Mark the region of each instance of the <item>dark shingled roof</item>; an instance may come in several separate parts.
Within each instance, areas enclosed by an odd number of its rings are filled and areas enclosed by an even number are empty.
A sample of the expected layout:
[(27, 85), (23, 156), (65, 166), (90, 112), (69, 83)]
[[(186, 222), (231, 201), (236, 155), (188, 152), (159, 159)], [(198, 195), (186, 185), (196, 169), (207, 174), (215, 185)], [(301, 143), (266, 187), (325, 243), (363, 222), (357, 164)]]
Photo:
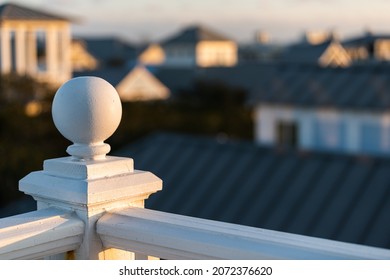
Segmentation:
[(68, 18), (50, 13), (34, 9), (29, 8), (22, 6), (14, 4), (2, 4), (4, 5), (0, 5), (0, 20), (61, 20), (70, 21)]
[(342, 42), (343, 47), (352, 47), (359, 46), (372, 47), (376, 40), (388, 40), (390, 39), (390, 35), (388, 34), (374, 34), (370, 32), (366, 32), (364, 35), (351, 38), (347, 39)]
[(113, 37), (107, 36), (109, 37), (89, 37), (79, 38), (80, 41), (84, 42), (87, 50), (92, 55), (102, 63), (103, 67), (115, 60), (121, 60), (126, 62), (134, 60), (135, 62), (137, 53), (136, 49), (133, 45), (126, 41), (119, 38)]
[(108, 82), (115, 87), (116, 86), (126, 77), (132, 69), (133, 68), (125, 67), (112, 67), (110, 68), (106, 68), (88, 71), (73, 72), (73, 77), (89, 76), (93, 76), (102, 78)]
[(201, 41), (224, 41), (231, 40), (216, 32), (202, 26), (191, 26), (181, 31), (177, 34), (170, 38), (169, 38), (162, 43), (163, 46), (165, 46), (173, 44), (179, 44), (183, 43), (188, 44), (195, 44)]
[(390, 65), (365, 65), (346, 68), (323, 68), (318, 66), (298, 65), (290, 65), (270, 67), (269, 71), (271, 72), (266, 79), (260, 77), (251, 93), (253, 103), (263, 103), (287, 105), (316, 108), (321, 107), (348, 109), (384, 111), (390, 109), (390, 75), (388, 75), (390, 69)]
[(245, 142), (222, 142), (217, 140), (192, 136), (168, 134), (155, 134), (126, 147), (115, 154), (134, 158), (136, 169), (151, 171), (163, 180), (164, 186), (162, 191), (151, 196), (146, 202), (146, 207), (162, 211), (287, 232), (385, 248), (390, 249), (390, 158), (361, 158), (354, 156), (320, 153), (305, 153), (294, 151), (279, 151)]
[(196, 72), (195, 68), (191, 68), (185, 67), (187, 68), (163, 67), (157, 67), (153, 72), (156, 77), (165, 85), (169, 88), (171, 92), (175, 95), (181, 91), (186, 90), (192, 87), (196, 80)]
[(330, 39), (320, 44), (313, 45), (306, 43), (302, 43), (293, 45), (286, 49), (282, 54), (280, 58), (281, 60), (292, 63), (310, 63), (314, 64), (318, 62), (321, 57), (333, 42)]
[(311, 64), (281, 63), (248, 63), (230, 67), (192, 68), (180, 68), (158, 67), (154, 73), (175, 95), (181, 89), (191, 89), (197, 80), (221, 82), (231, 86), (241, 88), (247, 91), (249, 98), (248, 103), (252, 105), (263, 104), (283, 105), (312, 108), (333, 108), (382, 112), (390, 109), (390, 64), (357, 65), (346, 68), (329, 68)]

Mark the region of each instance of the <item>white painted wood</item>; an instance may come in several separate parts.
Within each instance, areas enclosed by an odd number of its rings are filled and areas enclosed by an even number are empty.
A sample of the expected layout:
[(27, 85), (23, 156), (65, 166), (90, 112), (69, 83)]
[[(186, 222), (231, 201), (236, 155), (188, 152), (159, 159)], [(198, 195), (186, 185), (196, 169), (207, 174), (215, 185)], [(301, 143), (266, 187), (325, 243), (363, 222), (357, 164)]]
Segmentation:
[[(105, 165), (107, 172), (102, 172), (103, 178), (92, 178), (76, 179), (70, 176), (67, 177), (49, 173), (45, 170), (31, 173), (19, 181), (19, 189), (27, 194), (31, 195), (37, 200), (49, 201), (53, 205), (57, 204), (61, 206), (69, 204), (76, 209), (84, 209), (87, 205), (89, 209), (100, 208), (103, 203), (106, 209), (111, 209), (122, 206), (127, 204), (129, 200), (133, 202), (145, 199), (152, 193), (162, 189), (162, 183), (160, 179), (150, 172), (138, 171), (117, 174), (105, 177), (103, 175), (112, 173), (110, 169), (110, 163)], [(90, 161), (89, 165), (95, 164)]]
[(59, 52), (59, 63), (60, 61), (59, 68), (59, 72), (60, 70), (59, 76), (61, 77), (61, 81), (66, 81), (70, 79), (71, 79), (72, 74), (71, 55), (71, 33), (70, 26), (68, 25), (62, 28), (59, 32), (60, 45)]
[(36, 35), (36, 31), (32, 30), (28, 30), (27, 34), (26, 43), (27, 44), (26, 49), (26, 73), (32, 77), (35, 77), (37, 73), (38, 69), (37, 68), (38, 62), (37, 41)]
[(37, 211), (2, 219), (0, 219), (0, 259), (37, 259), (56, 254), (74, 250), (80, 246), (84, 232), (84, 223), (72, 213), (53, 208), (46, 209)]
[(15, 59), (16, 57), (16, 72), (20, 75), (24, 75), (26, 72), (26, 53), (27, 55), (26, 46), (26, 31), (23, 25), (17, 29), (16, 30), (15, 42), (16, 52)]
[(12, 59), (11, 42), (10, 30), (9, 28), (5, 26), (1, 26), (0, 31), (1, 39), (0, 37), (1, 49), (1, 72), (4, 74), (11, 73), (12, 63), (11, 57)]
[(45, 31), (46, 31), (46, 72), (47, 76), (53, 79), (58, 76), (58, 67), (59, 63), (58, 56), (58, 31), (56, 27), (52, 26), (48, 26)]
[(113, 134), (119, 125), (122, 114), (121, 102), (118, 94), (115, 88), (106, 81), (99, 77), (80, 77), (72, 79), (63, 84), (57, 91), (53, 101), (52, 110), (53, 120), (57, 128), (63, 136), (73, 142), (74, 144), (68, 147), (67, 152), (71, 155), (78, 159), (104, 159), (106, 154), (110, 151), (110, 146), (103, 142)]
[(134, 170), (133, 159), (105, 156), (110, 149), (109, 145), (103, 142), (118, 128), (121, 117), (121, 106), (119, 97), (116, 91), (108, 82), (96, 77), (80, 77), (67, 82), (58, 90), (54, 99), (52, 111), (55, 125), (65, 137), (74, 142), (68, 149), (69, 157), (45, 160), (43, 171), (33, 172), (19, 181), (19, 189), (37, 200), (38, 209), (54, 207), (76, 212), (74, 213), (85, 223), (85, 230), (82, 243), (75, 253), (76, 259), (135, 259), (134, 253), (110, 248), (104, 249), (100, 238), (96, 233), (96, 222), (107, 211), (131, 207), (144, 207), (144, 201), (153, 193), (162, 189), (162, 180), (149, 172)]
[(129, 208), (119, 211), (105, 214), (97, 223), (97, 230), (106, 248), (118, 248), (155, 256), (165, 259), (390, 259), (390, 250), (381, 249), (370, 247), (333, 241), (286, 233), (219, 222), (183, 216), (139, 208)]

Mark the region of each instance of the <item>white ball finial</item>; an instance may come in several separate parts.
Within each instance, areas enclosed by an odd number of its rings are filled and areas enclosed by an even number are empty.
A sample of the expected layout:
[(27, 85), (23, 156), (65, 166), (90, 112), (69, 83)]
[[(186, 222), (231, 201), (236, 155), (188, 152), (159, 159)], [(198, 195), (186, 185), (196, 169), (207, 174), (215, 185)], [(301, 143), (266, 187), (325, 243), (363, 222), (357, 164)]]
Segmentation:
[(120, 99), (118, 94), (114, 87), (106, 81), (97, 77), (86, 76), (72, 79), (63, 84), (58, 90), (55, 95), (52, 106), (52, 115), (54, 123), (57, 128), (63, 136), (75, 144), (68, 147), (67, 153), (79, 159), (88, 160), (103, 159), (110, 150), (110, 146), (103, 142), (113, 134), (119, 125), (122, 114), (122, 108)]

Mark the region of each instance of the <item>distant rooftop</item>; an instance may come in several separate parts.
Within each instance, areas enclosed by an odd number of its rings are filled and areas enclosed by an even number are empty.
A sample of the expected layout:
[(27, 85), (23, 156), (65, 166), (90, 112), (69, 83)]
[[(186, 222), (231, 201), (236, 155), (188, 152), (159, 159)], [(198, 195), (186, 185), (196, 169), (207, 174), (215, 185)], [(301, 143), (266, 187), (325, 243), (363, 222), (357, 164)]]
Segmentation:
[(14, 4), (7, 3), (7, 4), (0, 5), (0, 21), (3, 20), (61, 20), (70, 21), (70, 19), (65, 17), (39, 10), (28, 8), (27, 7)]
[(196, 72), (194, 77), (197, 79), (216, 80), (224, 82), (228, 85), (240, 87), (248, 91), (251, 105), (268, 104), (299, 107), (304, 108), (333, 108), (355, 110), (373, 110), (377, 112), (390, 111), (390, 64), (386, 63), (378, 64), (356, 65), (346, 68), (323, 67), (316, 65), (305, 63), (300, 64), (294, 63), (259, 63), (255, 64), (242, 64), (228, 68), (211, 68)]
[(163, 42), (163, 45), (175, 44), (180, 43), (186, 43), (193, 44), (197, 43), (201, 41), (224, 41), (231, 40), (226, 37), (210, 29), (203, 26), (191, 26), (181, 31), (177, 34)]
[(136, 60), (136, 48), (130, 43), (126, 41), (116, 37), (110, 36), (104, 36), (100, 37), (82, 37), (77, 39), (84, 43), (88, 52), (92, 54), (99, 62), (104, 64), (110, 62), (110, 61), (119, 59), (125, 61)]

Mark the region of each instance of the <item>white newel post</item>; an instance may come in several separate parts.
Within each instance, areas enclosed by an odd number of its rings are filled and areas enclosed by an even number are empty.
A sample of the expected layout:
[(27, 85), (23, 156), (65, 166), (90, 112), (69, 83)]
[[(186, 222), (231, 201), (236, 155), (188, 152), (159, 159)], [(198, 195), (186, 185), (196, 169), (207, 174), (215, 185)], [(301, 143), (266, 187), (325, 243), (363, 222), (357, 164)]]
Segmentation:
[(125, 158), (106, 156), (111, 147), (103, 142), (114, 133), (120, 123), (122, 111), (120, 100), (115, 88), (104, 80), (96, 77), (79, 77), (68, 81), (58, 90), (53, 100), (52, 111), (54, 123), (63, 136), (72, 141), (73, 145), (69, 146), (67, 152), (72, 156), (61, 158), (45, 160), (43, 171), (32, 172), (21, 180), (19, 184), (19, 189), (37, 200), (38, 208), (55, 207), (75, 211), (85, 224), (85, 234), (82, 244), (79, 249), (74, 252), (75, 259), (113, 259), (134, 258), (132, 253), (114, 249), (104, 250), (100, 239), (96, 232), (96, 222), (105, 212), (130, 206), (143, 207), (144, 201), (153, 193), (162, 189), (162, 181), (150, 172), (134, 170), (132, 158)]

